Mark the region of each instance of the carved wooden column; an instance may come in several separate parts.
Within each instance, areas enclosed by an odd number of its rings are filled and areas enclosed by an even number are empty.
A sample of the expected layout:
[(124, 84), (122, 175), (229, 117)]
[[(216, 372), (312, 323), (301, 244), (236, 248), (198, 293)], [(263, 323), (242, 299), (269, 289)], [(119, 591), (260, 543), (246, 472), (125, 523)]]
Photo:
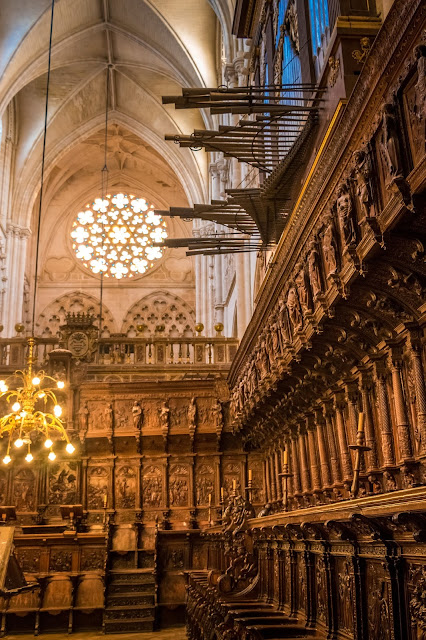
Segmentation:
[(343, 398), (340, 393), (335, 396), (335, 403), (336, 423), (340, 454), (341, 465), (343, 474), (343, 480), (345, 484), (349, 483), (350, 484), (352, 480), (352, 462), (348, 445), (344, 417), (344, 408), (345, 406)]
[(311, 414), (306, 417), (307, 439), (307, 443), (309, 452), (310, 470), (312, 482), (312, 488), (314, 493), (317, 494), (321, 493), (321, 478), (318, 464), (317, 449), (317, 444), (315, 434), (315, 428), (314, 416)]
[(298, 437), (296, 433), (292, 433), (291, 440), (291, 464), (293, 476), (293, 480), (294, 494), (295, 497), (300, 496), (302, 491), (300, 471), (299, 461), (298, 454)]
[(398, 435), (399, 452), (402, 460), (409, 460), (413, 457), (413, 452), (409, 421), (406, 409), (406, 405), (402, 385), (401, 374), (402, 352), (400, 348), (396, 347), (391, 349), (391, 355), (390, 360), (395, 409), (396, 423)]
[(323, 414), (324, 416), (327, 439), (329, 445), (331, 474), (333, 483), (339, 485), (342, 483), (342, 474), (339, 456), (337, 447), (336, 438), (332, 415), (332, 404), (328, 402), (323, 405)]
[(308, 462), (306, 446), (306, 432), (304, 426), (300, 424), (299, 431), (299, 446), (300, 458), (301, 470), (302, 490), (304, 494), (310, 494), (310, 478)]
[(387, 386), (387, 373), (385, 365), (383, 361), (377, 361), (375, 364), (376, 386), (379, 412), (379, 418), (383, 457), (383, 466), (388, 467), (395, 466), (394, 446), (391, 420), (388, 401)]
[(346, 384), (346, 393), (345, 398), (348, 408), (348, 419), (347, 423), (349, 444), (355, 444), (356, 440), (358, 425), (358, 391), (356, 383), (352, 382)]
[(281, 473), (281, 459), (282, 453), (280, 450), (276, 450), (273, 455), (274, 459), (274, 463), (276, 482), (276, 486), (277, 500), (282, 501), (283, 496), (282, 485), (282, 481), (279, 474)]
[(362, 373), (360, 377), (360, 387), (362, 408), (365, 418), (365, 431), (366, 445), (370, 447), (370, 451), (366, 452), (367, 462), (367, 472), (370, 473), (379, 467), (376, 437), (372, 409), (372, 399), (371, 395), (372, 391), (372, 382), (368, 374)]
[(315, 420), (317, 433), (318, 449), (322, 481), (323, 488), (330, 488), (332, 484), (332, 479), (328, 459), (328, 455), (324, 431), (324, 418), (320, 410), (315, 410)]
[(273, 453), (269, 453), (271, 454), (268, 457), (268, 466), (270, 477), (271, 493), (271, 497), (272, 501), (276, 501), (277, 499), (277, 488), (275, 474), (275, 468), (273, 460)]
[(87, 480), (88, 462), (87, 458), (83, 458), (81, 466), (81, 499), (84, 510), (87, 510)]
[(270, 502), (271, 498), (270, 490), (269, 477), (268, 469), (267, 464), (267, 459), (264, 459), (263, 462), (264, 488), (265, 486), (265, 503), (266, 503)]
[(422, 344), (419, 336), (410, 333), (408, 343), (413, 371), (414, 384), (416, 396), (416, 405), (417, 425), (418, 435), (420, 442), (420, 451), (423, 452), (426, 450), (426, 397), (425, 376), (422, 361)]

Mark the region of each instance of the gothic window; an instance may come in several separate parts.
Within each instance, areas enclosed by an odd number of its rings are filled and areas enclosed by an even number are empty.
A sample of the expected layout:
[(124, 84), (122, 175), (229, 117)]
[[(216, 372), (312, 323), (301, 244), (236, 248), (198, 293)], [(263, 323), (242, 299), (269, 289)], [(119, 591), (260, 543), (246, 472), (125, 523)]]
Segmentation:
[(160, 216), (154, 213), (154, 205), (149, 205), (145, 198), (120, 193), (113, 195), (107, 195), (103, 198), (98, 198), (79, 212), (73, 224), (71, 235), (73, 248), (78, 259), (95, 274), (103, 273), (104, 276), (119, 279), (143, 275), (163, 254), (162, 248), (154, 245), (167, 237), (166, 224)]
[(327, 0), (309, 0), (309, 8), (311, 29), (312, 45), (313, 54), (317, 55), (323, 44), (323, 40), (329, 25), (328, 2)]

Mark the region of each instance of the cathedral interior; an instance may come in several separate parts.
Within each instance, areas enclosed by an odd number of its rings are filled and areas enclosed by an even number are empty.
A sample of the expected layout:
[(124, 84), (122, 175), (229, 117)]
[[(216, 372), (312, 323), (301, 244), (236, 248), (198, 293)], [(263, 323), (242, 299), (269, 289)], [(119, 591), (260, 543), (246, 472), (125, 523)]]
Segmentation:
[(418, 0), (0, 0), (0, 636), (117, 634), (195, 640), (270, 640), (304, 638), (339, 640), (426, 640), (426, 3)]

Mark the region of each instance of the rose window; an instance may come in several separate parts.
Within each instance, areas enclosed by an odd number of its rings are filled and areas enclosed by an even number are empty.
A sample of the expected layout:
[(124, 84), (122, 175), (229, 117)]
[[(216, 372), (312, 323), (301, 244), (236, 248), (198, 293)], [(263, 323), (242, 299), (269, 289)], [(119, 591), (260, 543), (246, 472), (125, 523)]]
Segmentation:
[(104, 277), (111, 277), (119, 279), (133, 277), (145, 273), (163, 254), (163, 249), (152, 244), (162, 242), (167, 236), (166, 224), (160, 216), (154, 213), (154, 205), (150, 204), (144, 199), (122, 193), (107, 195), (104, 199), (98, 198), (91, 204), (86, 205), (85, 209), (79, 212), (73, 224), (71, 235), (74, 250), (78, 259), (95, 274), (103, 273)]

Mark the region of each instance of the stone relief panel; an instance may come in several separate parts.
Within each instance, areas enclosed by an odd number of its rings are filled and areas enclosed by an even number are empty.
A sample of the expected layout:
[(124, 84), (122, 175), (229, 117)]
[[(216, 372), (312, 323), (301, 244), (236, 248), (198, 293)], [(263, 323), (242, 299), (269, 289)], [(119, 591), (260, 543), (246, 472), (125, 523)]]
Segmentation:
[(104, 505), (104, 496), (108, 496), (109, 482), (109, 473), (107, 469), (101, 466), (94, 466), (88, 469), (88, 482), (87, 493), (88, 509), (101, 509)]
[[(85, 293), (71, 293), (56, 299), (49, 304), (38, 317), (36, 325), (36, 330), (38, 334), (44, 337), (60, 337), (60, 331), (59, 327), (65, 323), (67, 313), (76, 313), (93, 315), (97, 319), (99, 318), (100, 308), (99, 301), (93, 297)], [(115, 332), (115, 323), (111, 313), (107, 307), (103, 303), (102, 314), (104, 328), (103, 337), (106, 337)]]
[(36, 504), (36, 478), (34, 473), (31, 469), (21, 468), (16, 473), (13, 478), (13, 503), (17, 512), (31, 512), (35, 510)]
[(163, 475), (160, 467), (153, 465), (151, 465), (143, 469), (142, 484), (142, 490), (143, 506), (150, 508), (158, 508), (163, 506)]
[(213, 420), (212, 411), (213, 402), (211, 398), (197, 398), (197, 425), (200, 430), (211, 428)]
[(136, 477), (136, 470), (130, 466), (126, 465), (120, 467), (116, 470), (115, 481), (115, 502), (116, 508), (129, 509), (135, 508), (136, 504), (136, 490), (137, 486)]
[(211, 495), (211, 503), (216, 504), (216, 498), (214, 488), (214, 467), (210, 464), (203, 464), (196, 468), (196, 480), (195, 484), (196, 494), (196, 502), (197, 506), (208, 506), (209, 502), (209, 495)]
[[(135, 304), (131, 308), (127, 313), (123, 323), (122, 332), (128, 335), (132, 333), (136, 334), (138, 325), (144, 325), (144, 330), (139, 334), (144, 336), (154, 335), (160, 331), (162, 336), (173, 337), (186, 336), (190, 337), (194, 335), (195, 313), (193, 309), (182, 299), (167, 292), (159, 291), (147, 295)], [(160, 330), (159, 327), (165, 327)]]
[(425, 106), (426, 98), (426, 44), (416, 46), (414, 51), (414, 55), (416, 59), (415, 72), (405, 88), (403, 92), (403, 106), (405, 119), (407, 123), (407, 128), (411, 153), (414, 166), (420, 161), (426, 150), (426, 110)]
[(103, 431), (101, 432), (112, 431), (114, 414), (112, 403), (105, 402), (105, 400), (89, 400), (87, 404), (88, 412), (88, 432)]
[(174, 399), (170, 399), (169, 403), (170, 409), (170, 427), (173, 431), (173, 429), (188, 429), (188, 407), (190, 402), (189, 398), (187, 399), (176, 398)]
[(171, 507), (184, 507), (188, 506), (189, 492), (189, 470), (188, 465), (178, 463), (170, 467), (169, 486), (169, 503)]

